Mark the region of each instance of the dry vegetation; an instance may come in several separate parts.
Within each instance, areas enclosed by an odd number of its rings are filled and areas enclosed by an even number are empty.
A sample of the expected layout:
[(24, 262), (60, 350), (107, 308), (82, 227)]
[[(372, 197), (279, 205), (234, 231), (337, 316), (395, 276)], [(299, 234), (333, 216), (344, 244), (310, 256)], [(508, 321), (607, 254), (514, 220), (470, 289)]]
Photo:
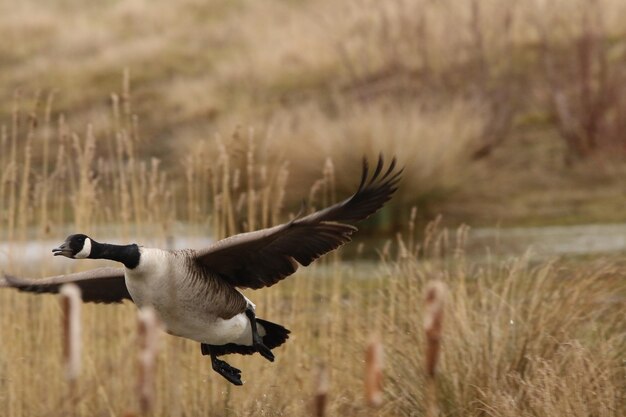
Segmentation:
[[(329, 384), (324, 399), (327, 415), (417, 416), (431, 410), (433, 383), (426, 372), (423, 300), (427, 281), (440, 278), (449, 287), (436, 388), (437, 405), (443, 415), (460, 416), (581, 415), (621, 416), (626, 406), (624, 384), (626, 265), (618, 259), (558, 261), (535, 264), (526, 258), (480, 261), (464, 256), (467, 227), (452, 234), (433, 222), (419, 239), (414, 214), (398, 238), (380, 248), (379, 262), (366, 259), (343, 262), (335, 255), (275, 287), (250, 294), (259, 305), (259, 315), (284, 324), (293, 331), (291, 340), (277, 351), (277, 361), (272, 364), (256, 356), (228, 359), (244, 370), (245, 387), (234, 388), (214, 373), (196, 343), (164, 335), (157, 360), (154, 415), (289, 416), (311, 414), (314, 398), (321, 398), (315, 381), (322, 368)], [(20, 136), (7, 129), (3, 151), (2, 214), (0, 231), (9, 251), (2, 254), (2, 267), (15, 273), (46, 275), (60, 270), (52, 255), (36, 265), (24, 264), (13, 246), (34, 239), (63, 238), (66, 229), (104, 235), (114, 240), (166, 246), (170, 235), (178, 233), (180, 220), (195, 227), (191, 234), (220, 236), (271, 224), (286, 218), (283, 201), (290, 175), (286, 165), (270, 165), (260, 156), (253, 137), (238, 138), (244, 144), (235, 151), (220, 143), (218, 163), (207, 170), (200, 151), (186, 158), (184, 180), (174, 180), (158, 169), (158, 162), (136, 154), (140, 139), (123, 95), (112, 111), (115, 129), (106, 142), (96, 140), (91, 129), (71, 135), (63, 123), (55, 130), (45, 123), (36, 127), (33, 116)], [(134, 306), (83, 306), (83, 371), (76, 383), (64, 382), (60, 306), (54, 297), (26, 295), (3, 290), (0, 294), (0, 406), (9, 416), (92, 415), (117, 416), (147, 408), (145, 399), (136, 395), (138, 346)], [(382, 406), (370, 409), (364, 396), (365, 348), (373, 333), (380, 336), (385, 352)], [(308, 194), (315, 205), (327, 204), (337, 198), (336, 177), (354, 177), (328, 161)], [(32, 164), (34, 140), (41, 140), (48, 156), (40, 166)], [(77, 269), (95, 266), (87, 261), (68, 264)]]
[[(321, 2), (179, 1), (86, 3), (66, 1), (0, 3), (0, 83), (0, 239), (8, 249), (0, 255), (0, 269), (37, 276), (64, 271), (51, 255), (35, 265), (22, 263), (17, 245), (33, 240), (60, 240), (70, 231), (164, 247), (178, 234), (219, 237), (285, 221), (304, 196), (312, 208), (333, 202), (355, 183), (361, 155), (397, 154), (407, 169), (395, 206), (377, 215), (378, 229), (400, 227), (404, 231), (390, 243), (373, 243), (381, 258), (344, 261), (334, 255), (275, 287), (250, 294), (264, 317), (290, 328), (293, 334), (272, 365), (258, 356), (229, 358), (244, 374), (245, 386), (235, 389), (213, 372), (196, 343), (163, 335), (157, 359), (154, 416), (299, 416), (313, 413), (314, 398), (325, 403), (327, 415), (421, 416), (427, 414), (433, 381), (425, 370), (424, 295), (428, 281), (441, 279), (448, 287), (436, 389), (438, 408), (446, 416), (625, 416), (626, 404), (626, 264), (617, 258), (559, 260), (537, 263), (526, 257), (478, 260), (465, 255), (466, 227), (450, 233), (434, 222), (423, 233), (418, 221), (432, 207), (492, 225), (496, 218), (529, 219), (542, 207), (564, 206), (541, 216), (558, 221), (575, 205), (582, 211), (571, 220), (624, 220), (623, 72), (625, 4), (619, 0), (528, 2), (421, 0)], [(0, 296), (0, 408), (6, 416), (116, 416), (139, 412), (141, 400), (135, 394), (138, 349), (135, 306), (83, 306), (83, 370), (74, 386), (63, 380), (61, 309), (57, 299), (1, 291)], [(384, 350), (383, 400), (379, 409), (368, 408), (364, 394), (365, 352), (372, 335), (380, 337)], [(74, 268), (90, 268), (98, 263), (69, 263)], [(452, 206), (438, 204), (453, 193)], [(418, 218), (406, 208), (417, 202)]]
[[(578, 203), (578, 192), (605, 191), (587, 199), (573, 221), (602, 221), (602, 215), (624, 220), (610, 196), (623, 191), (618, 178), (624, 173), (623, 109), (624, 97), (624, 36), (622, 23), (626, 18), (626, 8), (620, 0), (530, 1), (514, 2), (488, 1), (374, 0), (322, 1), (209, 1), (185, 0), (177, 2), (130, 0), (103, 4), (68, 1), (6, 3), (0, 13), (0, 51), (3, 55), (0, 115), (5, 122), (11, 117), (14, 89), (22, 89), (24, 100), (31, 101), (32, 91), (56, 91), (51, 120), (64, 113), (71, 131), (91, 123), (98, 142), (112, 137), (108, 95), (118, 89), (122, 68), (129, 68), (133, 85), (133, 104), (142, 130), (137, 153), (157, 157), (170, 176), (179, 181), (188, 175), (182, 159), (193, 152), (206, 167), (212, 165), (220, 151), (216, 135), (231, 149), (231, 134), (238, 129), (245, 142), (251, 129), (258, 142), (257, 149), (271, 163), (298, 163), (298, 170), (292, 170), (287, 190), (298, 190), (314, 181), (328, 156), (339, 167), (354, 167), (355, 154), (398, 153), (409, 168), (405, 190), (397, 201), (419, 206), (424, 218), (444, 210), (454, 216), (456, 204), (471, 209), (468, 214), (478, 219), (485, 209), (456, 196), (466, 188), (483, 194), (477, 200), (522, 200), (513, 210), (498, 210), (495, 204), (486, 206), (506, 223), (522, 222), (530, 216), (521, 206), (529, 203), (514, 190), (538, 188), (532, 174), (529, 180), (518, 172), (529, 172), (543, 178), (541, 193), (563, 199), (565, 206)], [(582, 159), (592, 160), (580, 177), (594, 176), (595, 181), (581, 181), (567, 166)], [(548, 220), (553, 223), (567, 217), (566, 207)], [(493, 177), (503, 178), (503, 187), (491, 187)], [(41, 158), (41, 146), (34, 146), (33, 158)], [(504, 164), (487, 157), (503, 153)], [(348, 181), (338, 177), (338, 187), (345, 189)], [(598, 214), (594, 201), (608, 207)], [(533, 150), (550, 158), (535, 158)], [(545, 209), (550, 205), (532, 200)], [(440, 203), (452, 199), (452, 207)]]
[[(532, 416), (536, 415), (623, 416), (626, 370), (622, 361), (626, 352), (625, 297), (626, 268), (622, 261), (611, 260), (533, 264), (524, 258), (476, 263), (463, 255), (464, 229), (454, 238), (433, 226), (419, 245), (408, 235), (382, 254), (382, 261), (376, 265), (335, 261), (322, 263), (271, 289), (250, 294), (260, 306), (259, 315), (283, 323), (293, 331), (291, 340), (277, 351), (277, 361), (271, 364), (258, 357), (232, 357), (233, 364), (244, 370), (245, 386), (236, 389), (213, 373), (208, 360), (200, 355), (198, 344), (164, 335), (157, 361), (154, 415), (273, 416), (307, 415), (313, 406), (319, 364), (324, 364), (329, 384), (325, 399), (327, 415), (423, 416), (428, 403), (429, 383), (424, 365), (423, 307), (425, 284), (435, 276), (449, 285), (437, 386), (438, 405), (443, 415)], [(74, 390), (63, 380), (60, 308), (55, 297), (25, 295), (4, 291), (0, 295), (3, 310), (0, 339), (0, 404), (9, 416), (93, 415), (116, 416), (139, 409), (140, 398), (135, 394), (138, 350), (134, 306), (84, 306), (83, 327), (84, 369)], [(381, 407), (369, 410), (364, 396), (365, 350), (371, 334), (381, 335), (385, 351), (384, 392)], [(36, 273), (37, 268), (22, 267), (20, 271)]]

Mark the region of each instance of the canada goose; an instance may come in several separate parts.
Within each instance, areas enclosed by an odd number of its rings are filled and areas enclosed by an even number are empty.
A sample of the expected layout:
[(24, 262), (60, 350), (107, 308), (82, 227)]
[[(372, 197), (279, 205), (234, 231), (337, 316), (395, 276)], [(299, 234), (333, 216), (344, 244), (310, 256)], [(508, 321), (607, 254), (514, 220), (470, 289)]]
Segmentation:
[(284, 343), (290, 332), (282, 326), (255, 317), (255, 305), (236, 288), (258, 289), (271, 286), (295, 272), (299, 265), (307, 266), (316, 259), (350, 241), (357, 228), (351, 224), (368, 217), (382, 207), (390, 198), (397, 188), (402, 170), (397, 170), (395, 157), (383, 174), (384, 163), (381, 155), (370, 179), (367, 160), (364, 159), (360, 186), (350, 198), (324, 209), (305, 216), (299, 216), (287, 223), (257, 231), (235, 235), (219, 241), (204, 249), (165, 250), (140, 246), (136, 244), (120, 245), (101, 243), (83, 234), (72, 234), (59, 247), (52, 250), (55, 256), (63, 256), (74, 259), (108, 259), (122, 263), (124, 268), (104, 267), (88, 271), (39, 279), (26, 279), (5, 275), (5, 282), (0, 285), (37, 293), (57, 293), (64, 283), (73, 283), (80, 287), (84, 302), (115, 303), (130, 300), (140, 307), (153, 306), (168, 333), (200, 342), (202, 355), (210, 355), (213, 369), (233, 384), (241, 386), (241, 371), (220, 360), (218, 356), (231, 353), (250, 354), (257, 352), (270, 361), (274, 360), (272, 349)]

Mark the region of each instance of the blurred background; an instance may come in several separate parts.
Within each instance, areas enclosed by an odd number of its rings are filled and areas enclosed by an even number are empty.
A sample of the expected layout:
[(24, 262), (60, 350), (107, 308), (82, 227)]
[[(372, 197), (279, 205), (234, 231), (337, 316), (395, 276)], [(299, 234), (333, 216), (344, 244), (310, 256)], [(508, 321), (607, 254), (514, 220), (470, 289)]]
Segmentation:
[[(320, 356), (329, 364), (337, 392), (329, 407), (342, 415), (360, 415), (360, 363), (350, 362), (360, 354), (370, 330), (345, 321), (358, 314), (374, 318), (390, 349), (386, 405), (376, 415), (423, 415), (423, 378), (407, 385), (421, 371), (419, 313), (409, 310), (427, 280), (438, 277), (450, 285), (454, 326), (443, 358), (442, 409), (445, 415), (577, 415), (581, 400), (592, 408), (578, 415), (618, 415), (623, 403), (624, 314), (626, 231), (626, 4), (624, 0), (265, 0), (220, 0), (0, 1), (0, 270), (41, 276), (95, 266), (54, 258), (48, 252), (70, 232), (85, 232), (102, 241), (130, 242), (174, 248), (202, 246), (217, 238), (286, 221), (306, 200), (310, 211), (347, 197), (359, 182), (362, 157), (395, 156), (406, 171), (396, 196), (343, 253), (346, 264), (336, 257), (283, 287), (256, 296), (273, 303), (264, 309), (296, 331), (282, 374), (247, 357), (259, 380), (237, 395), (213, 382), (205, 399), (206, 382), (198, 379), (197, 370), (211, 371), (192, 345), (178, 340), (166, 342), (157, 411), (188, 416), (210, 408), (215, 415), (259, 415), (302, 415), (309, 401), (300, 398)], [(48, 322), (58, 314), (57, 302), (3, 294), (2, 340), (19, 340), (0, 351), (0, 402), (14, 415), (47, 415), (59, 405), (53, 399), (38, 401), (60, 371), (46, 351), (24, 355), (29, 346), (58, 337)], [(130, 383), (114, 385), (101, 378), (132, 364), (133, 308), (87, 307), (89, 369), (78, 415), (121, 415), (132, 403)], [(310, 287), (311, 277), (329, 277), (319, 289)], [(38, 373), (47, 377), (23, 392), (15, 386), (28, 387)], [(604, 326), (592, 325), (601, 316)], [(599, 391), (604, 397), (585, 397)]]
[[(444, 0), (341, 1), (141, 1), (86, 2), (64, 1), (3, 3), (0, 20), (1, 82), (0, 119), (4, 125), (3, 154), (7, 157), (12, 113), (17, 104), (25, 137), (28, 114), (38, 112), (41, 125), (46, 101), (50, 100), (50, 128), (55, 131), (62, 116), (68, 133), (84, 137), (89, 123), (96, 139), (95, 176), (98, 157), (108, 159), (118, 128), (113, 120), (112, 95), (130, 105), (137, 139), (133, 152), (141, 159), (159, 158), (161, 169), (173, 180), (184, 179), (189, 166), (217, 167), (220, 148), (231, 156), (233, 165), (245, 161), (249, 138), (254, 137), (256, 160), (272, 165), (288, 164), (287, 201), (291, 208), (322, 174), (327, 157), (332, 159), (341, 196), (354, 186), (362, 155), (397, 155), (408, 171), (394, 204), (398, 207), (394, 219), (407, 220), (410, 207), (417, 206), (419, 219), (431, 219), (440, 213), (447, 224), (498, 225), (545, 225), (625, 221), (626, 99), (626, 57), (623, 23), (626, 16), (626, 4), (620, 0), (530, 1), (507, 2), (469, 0), (462, 3)], [(44, 134), (32, 137), (32, 172), (41, 172)]]

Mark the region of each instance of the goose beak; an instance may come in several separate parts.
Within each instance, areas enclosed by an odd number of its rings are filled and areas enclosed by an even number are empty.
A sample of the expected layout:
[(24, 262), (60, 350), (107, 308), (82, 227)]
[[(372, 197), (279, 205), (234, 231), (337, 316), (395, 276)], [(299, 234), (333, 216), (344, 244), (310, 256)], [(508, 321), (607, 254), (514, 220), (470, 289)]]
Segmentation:
[(71, 257), (72, 253), (72, 251), (69, 247), (67, 243), (68, 242), (65, 242), (57, 248), (52, 249), (54, 256), (63, 255), (61, 256)]

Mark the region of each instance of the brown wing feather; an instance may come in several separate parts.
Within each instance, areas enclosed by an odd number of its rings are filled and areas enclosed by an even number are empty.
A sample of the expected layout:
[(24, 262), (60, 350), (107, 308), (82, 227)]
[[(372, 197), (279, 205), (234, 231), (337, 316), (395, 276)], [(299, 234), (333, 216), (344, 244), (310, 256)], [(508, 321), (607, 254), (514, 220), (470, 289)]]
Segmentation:
[(397, 188), (403, 169), (395, 171), (397, 159), (393, 158), (389, 166), (383, 175), (380, 176), (384, 166), (384, 162), (382, 156), (380, 156), (374, 173), (367, 182), (369, 168), (367, 160), (363, 159), (363, 165), (361, 181), (359, 186), (354, 195), (347, 199), (334, 205), (306, 216), (301, 220), (321, 221), (344, 222), (351, 223), (366, 219), (380, 209), (386, 202), (390, 200)]
[(396, 190), (402, 170), (395, 172), (396, 162), (395, 157), (383, 175), (384, 160), (380, 157), (374, 173), (369, 180), (367, 160), (363, 161), (363, 171), (360, 184), (355, 194), (346, 200), (327, 208), (275, 227), (237, 235), (221, 240), (206, 250), (198, 252), (197, 259), (232, 285), (256, 289), (272, 285), (292, 274), (297, 270), (299, 264), (306, 266), (323, 255), (350, 241), (350, 235), (358, 229), (350, 224), (368, 217), (382, 207), (384, 203), (390, 199)]
[(84, 302), (106, 303), (117, 303), (122, 302), (127, 299), (132, 301), (124, 280), (124, 268), (117, 268), (105, 267), (92, 270), (64, 275), (53, 276), (41, 279), (36, 279), (20, 278), (8, 275), (5, 275), (5, 283), (0, 283), (0, 287), (4, 286), (14, 288), (20, 291), (39, 293), (58, 293), (62, 285), (69, 283), (76, 284), (81, 290), (82, 298)]

